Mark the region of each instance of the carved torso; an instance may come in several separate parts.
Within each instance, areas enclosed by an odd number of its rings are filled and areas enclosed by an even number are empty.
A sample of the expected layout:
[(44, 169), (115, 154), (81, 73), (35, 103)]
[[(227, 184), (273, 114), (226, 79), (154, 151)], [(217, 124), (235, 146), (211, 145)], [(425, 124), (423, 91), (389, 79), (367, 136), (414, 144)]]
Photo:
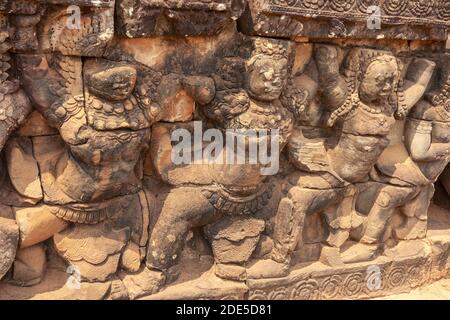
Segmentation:
[(343, 121), (342, 128), (342, 132), (349, 134), (365, 136), (377, 136), (382, 137), (388, 135), (395, 121), (393, 114), (386, 114), (385, 112), (377, 111), (361, 103), (359, 107), (352, 112), (354, 113), (350, 115)]
[(292, 115), (278, 100), (267, 103), (250, 99), (249, 107), (246, 111), (230, 121), (228, 129), (251, 129), (255, 130), (264, 129), (266, 130), (279, 129), (281, 138), (280, 145), (284, 146), (291, 133), (293, 126), (293, 119)]
[[(431, 135), (431, 144), (436, 143), (450, 143), (450, 113), (445, 104), (434, 105), (425, 101), (420, 101), (412, 111), (410, 115), (411, 118), (421, 122), (428, 123), (431, 128), (430, 132), (427, 134)], [(431, 181), (435, 181), (443, 171), (449, 162), (449, 159), (437, 159), (433, 161), (425, 161), (427, 162), (415, 161), (425, 176)]]

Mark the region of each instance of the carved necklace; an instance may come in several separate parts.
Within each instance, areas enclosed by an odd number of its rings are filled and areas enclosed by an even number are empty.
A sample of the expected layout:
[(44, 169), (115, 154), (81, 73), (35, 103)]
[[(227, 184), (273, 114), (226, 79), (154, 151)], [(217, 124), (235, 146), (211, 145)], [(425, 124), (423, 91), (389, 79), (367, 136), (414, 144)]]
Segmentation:
[(432, 97), (432, 100), (431, 98), (432, 103), (436, 108), (437, 113), (441, 116), (443, 120), (445, 120), (449, 119), (450, 115), (450, 76), (448, 76), (446, 81), (440, 93)]
[(265, 106), (261, 106), (257, 103), (253, 102), (251, 102), (250, 109), (256, 113), (258, 114), (267, 115), (271, 115), (275, 114), (275, 112), (271, 103), (269, 103), (267, 107)]
[(359, 105), (362, 109), (372, 114), (381, 114), (384, 110), (384, 108), (378, 108), (380, 109), (374, 108), (372, 108), (365, 104), (361, 102), (360, 101)]
[(446, 102), (436, 106), (435, 109), (436, 111), (443, 121), (450, 121), (450, 97)]

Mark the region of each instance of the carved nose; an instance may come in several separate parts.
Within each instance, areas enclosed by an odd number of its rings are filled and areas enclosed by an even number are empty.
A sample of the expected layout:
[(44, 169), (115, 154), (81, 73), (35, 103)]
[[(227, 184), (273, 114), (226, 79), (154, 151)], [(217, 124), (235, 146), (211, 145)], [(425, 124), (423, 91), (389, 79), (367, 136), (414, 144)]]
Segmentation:
[(269, 81), (273, 79), (273, 71), (271, 70), (264, 73), (264, 75), (265, 79)]

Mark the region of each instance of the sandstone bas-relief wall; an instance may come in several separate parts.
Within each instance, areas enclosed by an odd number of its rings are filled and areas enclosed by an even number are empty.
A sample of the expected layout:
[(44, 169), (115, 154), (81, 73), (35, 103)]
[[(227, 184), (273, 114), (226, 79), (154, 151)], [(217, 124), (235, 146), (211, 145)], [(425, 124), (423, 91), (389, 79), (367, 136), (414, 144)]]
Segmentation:
[[(395, 0), (169, 0), (47, 0), (0, 0), (0, 136), (1, 158), (0, 211), (0, 299), (140, 299), (314, 299), (367, 298), (407, 291), (450, 275), (450, 54), (446, 49), (447, 31), (450, 26), (449, 1)], [(175, 163), (173, 135), (212, 132), (224, 135), (231, 130), (256, 130), (256, 142), (263, 142), (262, 132), (279, 132), (270, 151), (280, 150), (275, 173), (263, 174), (266, 163)], [(372, 5), (379, 7), (380, 28), (368, 28), (368, 9)], [(250, 142), (233, 151), (224, 141), (218, 156), (248, 150)], [(192, 154), (205, 151), (209, 145), (192, 141)]]

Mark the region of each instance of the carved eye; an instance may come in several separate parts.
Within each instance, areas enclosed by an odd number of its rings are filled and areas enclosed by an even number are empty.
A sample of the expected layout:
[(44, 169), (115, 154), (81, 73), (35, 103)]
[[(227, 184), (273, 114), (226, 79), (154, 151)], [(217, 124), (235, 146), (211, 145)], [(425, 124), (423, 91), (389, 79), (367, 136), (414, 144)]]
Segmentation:
[(132, 67), (124, 66), (117, 67), (95, 73), (90, 76), (88, 87), (90, 92), (95, 95), (108, 100), (124, 100), (132, 93), (135, 87), (137, 74), (136, 70)]

